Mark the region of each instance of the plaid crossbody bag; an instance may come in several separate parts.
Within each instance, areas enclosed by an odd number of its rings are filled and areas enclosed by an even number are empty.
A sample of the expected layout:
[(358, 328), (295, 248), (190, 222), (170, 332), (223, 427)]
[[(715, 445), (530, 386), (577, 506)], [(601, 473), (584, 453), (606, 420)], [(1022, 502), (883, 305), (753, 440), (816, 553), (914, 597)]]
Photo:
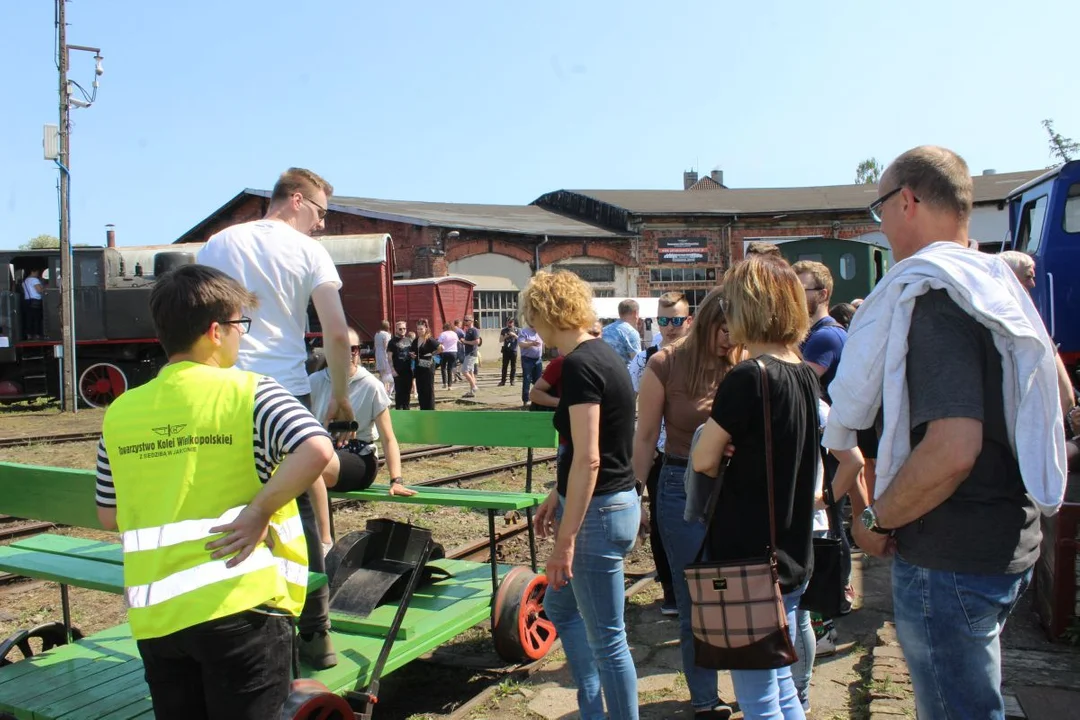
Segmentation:
[[(692, 603), (692, 626), (696, 664), (703, 668), (737, 670), (775, 669), (793, 664), (797, 658), (791, 639), (779, 584), (775, 551), (776, 543), (771, 406), (767, 371), (762, 361), (757, 359), (763, 396), (770, 541), (767, 558), (729, 562), (701, 562), (708, 537), (702, 542), (694, 561), (684, 570)], [(705, 513), (706, 523), (711, 524), (722, 485), (719, 477), (709, 497)]]

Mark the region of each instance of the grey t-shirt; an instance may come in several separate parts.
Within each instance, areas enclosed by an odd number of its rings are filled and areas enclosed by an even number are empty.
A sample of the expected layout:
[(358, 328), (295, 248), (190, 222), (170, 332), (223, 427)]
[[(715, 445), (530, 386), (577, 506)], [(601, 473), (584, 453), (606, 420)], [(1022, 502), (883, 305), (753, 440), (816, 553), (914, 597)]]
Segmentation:
[(977, 419), (983, 423), (983, 447), (968, 478), (961, 483), (950, 498), (918, 520), (896, 531), (898, 551), (906, 562), (930, 569), (971, 574), (1009, 574), (1022, 572), (1033, 566), (1038, 556), (1041, 533), (1037, 510), (1025, 491), (1018, 463), (1010, 448), (1005, 421), (1002, 388), (1002, 362), (989, 330), (965, 313), (940, 289), (916, 299), (908, 338), (907, 375), (911, 415), (911, 442), (913, 449), (924, 436), (927, 424), (933, 420), (958, 417)]

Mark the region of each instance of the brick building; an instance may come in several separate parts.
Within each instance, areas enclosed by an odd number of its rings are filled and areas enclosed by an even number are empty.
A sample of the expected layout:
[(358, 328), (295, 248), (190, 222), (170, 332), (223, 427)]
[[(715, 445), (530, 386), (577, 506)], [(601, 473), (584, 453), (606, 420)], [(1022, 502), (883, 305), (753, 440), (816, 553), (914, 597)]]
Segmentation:
[[(734, 189), (726, 187), (719, 171), (699, 179), (695, 172), (684, 173), (683, 190), (560, 190), (545, 194), (531, 204), (519, 206), (415, 202), (334, 196), (329, 200), (326, 234), (389, 233), (394, 240), (396, 264), (401, 277), (419, 278), (450, 274), (507, 279), (499, 288), (476, 287), (476, 311), (485, 327), (494, 328), (516, 301), (516, 294), (536, 269), (570, 269), (589, 281), (599, 297), (656, 296), (675, 288), (688, 293), (694, 306), (716, 283), (730, 263), (741, 258), (746, 244), (752, 240), (776, 241), (817, 238), (885, 243), (866, 208), (878, 194), (874, 184), (798, 188)], [(1000, 242), (1008, 228), (1004, 199), (1010, 191), (1041, 173), (1036, 171), (999, 174), (989, 171), (974, 178), (976, 207), (972, 219), (971, 235), (990, 245)], [(177, 242), (202, 241), (226, 226), (264, 216), (270, 192), (248, 188), (183, 235)]]

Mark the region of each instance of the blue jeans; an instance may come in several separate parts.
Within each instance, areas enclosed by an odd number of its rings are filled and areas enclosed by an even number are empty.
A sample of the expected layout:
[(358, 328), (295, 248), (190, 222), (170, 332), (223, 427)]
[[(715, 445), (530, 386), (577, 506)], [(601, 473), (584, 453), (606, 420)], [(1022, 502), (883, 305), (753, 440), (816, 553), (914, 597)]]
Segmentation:
[[(569, 584), (558, 590), (549, 587), (544, 600), (545, 613), (557, 628), (577, 690), (581, 720), (638, 720), (638, 706), (636, 672), (627, 641), (624, 620), (624, 559), (634, 546), (640, 521), (640, 500), (635, 490), (592, 497), (576, 539), (572, 570), (573, 576)], [(561, 521), (565, 500), (560, 496), (556, 517)], [(609, 715), (604, 712), (605, 699)]]
[[(816, 647), (817, 639), (812, 624), (811, 611), (797, 610), (797, 630), (793, 640), (798, 659), (791, 667), (792, 676), (800, 702), (805, 710), (809, 709), (809, 690), (812, 677), (814, 663), (816, 659)], [(827, 536), (827, 531), (814, 531), (814, 537), (823, 537)]]
[(1004, 720), (1004, 707), (1000, 689), (1001, 681), (1000, 634), (1008, 617), (1030, 582), (1032, 571), (1008, 575), (975, 575), (925, 569), (905, 562), (897, 553), (892, 567), (893, 601), (897, 633), (910, 673), (919, 716), (925, 718), (981, 718)]
[(679, 615), (679, 637), (683, 668), (690, 693), (691, 703), (695, 710), (710, 709), (720, 704), (717, 688), (718, 674), (716, 670), (702, 668), (696, 665), (691, 621), (692, 606), (684, 571), (685, 567), (692, 562), (706, 535), (706, 525), (701, 522), (688, 523), (683, 519), (686, 500), (684, 481), (685, 468), (664, 463), (657, 483), (658, 495), (657, 500), (658, 524), (663, 546), (671, 569), (673, 590)]
[(522, 385), (522, 403), (528, 402), (529, 393), (531, 386), (537, 382), (541, 376), (543, 367), (541, 358), (533, 358), (522, 356), (521, 361)]
[[(746, 720), (805, 720), (805, 715), (792, 678), (792, 668), (789, 666), (775, 670), (734, 670), (730, 672), (739, 706)], [(782, 595), (792, 641), (798, 648), (797, 633), (797, 611), (801, 597), (807, 586), (804, 585), (791, 593)]]

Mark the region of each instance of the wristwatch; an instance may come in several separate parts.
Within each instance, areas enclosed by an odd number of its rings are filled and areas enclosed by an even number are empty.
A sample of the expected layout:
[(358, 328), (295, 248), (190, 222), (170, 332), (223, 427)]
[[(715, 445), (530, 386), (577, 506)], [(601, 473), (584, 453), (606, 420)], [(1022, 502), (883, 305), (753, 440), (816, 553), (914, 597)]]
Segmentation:
[(398, 484), (403, 484), (403, 478), (401, 477), (395, 477), (390, 480), (391, 485)]
[(889, 534), (893, 531), (884, 528), (879, 525), (877, 514), (872, 506), (868, 506), (861, 514), (861, 521), (865, 529), (880, 534)]

